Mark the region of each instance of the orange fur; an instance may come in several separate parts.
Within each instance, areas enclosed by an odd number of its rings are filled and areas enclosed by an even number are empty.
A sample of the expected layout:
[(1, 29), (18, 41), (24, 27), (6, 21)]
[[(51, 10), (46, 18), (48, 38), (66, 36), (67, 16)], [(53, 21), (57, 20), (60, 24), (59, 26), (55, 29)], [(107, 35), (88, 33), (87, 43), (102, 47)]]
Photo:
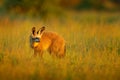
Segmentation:
[(47, 32), (43, 30), (41, 30), (40, 34), (35, 35), (37, 36), (41, 36), (38, 38), (40, 38), (40, 42), (33, 42), (32, 45), (34, 50), (34, 54), (35, 56), (39, 53), (40, 56), (42, 57), (44, 51), (46, 50), (51, 54), (55, 55), (59, 57), (61, 57), (65, 55), (65, 40), (60, 36), (56, 33), (52, 32)]

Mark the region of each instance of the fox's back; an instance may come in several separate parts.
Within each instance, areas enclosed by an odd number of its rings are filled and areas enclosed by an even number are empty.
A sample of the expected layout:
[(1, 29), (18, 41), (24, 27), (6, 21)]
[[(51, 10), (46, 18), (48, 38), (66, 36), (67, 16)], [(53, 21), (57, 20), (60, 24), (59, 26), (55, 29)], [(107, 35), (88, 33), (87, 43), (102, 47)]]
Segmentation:
[(38, 47), (43, 49), (44, 50), (45, 50), (52, 46), (52, 44), (56, 44), (56, 46), (64, 45), (62, 44), (65, 42), (63, 38), (56, 33), (54, 32), (48, 32), (46, 31), (42, 34), (39, 45), (38, 46)]

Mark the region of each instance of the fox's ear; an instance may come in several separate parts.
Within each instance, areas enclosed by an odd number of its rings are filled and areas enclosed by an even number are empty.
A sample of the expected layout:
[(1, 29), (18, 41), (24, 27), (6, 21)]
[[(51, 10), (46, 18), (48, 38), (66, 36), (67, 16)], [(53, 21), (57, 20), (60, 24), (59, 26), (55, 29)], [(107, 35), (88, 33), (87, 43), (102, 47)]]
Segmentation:
[(35, 35), (36, 29), (34, 26), (32, 29), (32, 34)]
[(37, 34), (42, 34), (45, 29), (45, 27), (44, 26), (40, 28), (37, 32)]

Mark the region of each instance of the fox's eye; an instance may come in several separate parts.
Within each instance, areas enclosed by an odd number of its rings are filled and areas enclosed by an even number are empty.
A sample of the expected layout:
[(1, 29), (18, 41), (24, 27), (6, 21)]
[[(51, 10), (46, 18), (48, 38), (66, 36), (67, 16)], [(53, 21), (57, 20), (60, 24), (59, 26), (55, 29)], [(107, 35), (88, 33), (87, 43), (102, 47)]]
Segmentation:
[(40, 38), (37, 38), (36, 36), (35, 41), (36, 42), (40, 42)]
[(40, 42), (40, 38), (36, 37), (37, 38), (32, 38), (33, 42)]

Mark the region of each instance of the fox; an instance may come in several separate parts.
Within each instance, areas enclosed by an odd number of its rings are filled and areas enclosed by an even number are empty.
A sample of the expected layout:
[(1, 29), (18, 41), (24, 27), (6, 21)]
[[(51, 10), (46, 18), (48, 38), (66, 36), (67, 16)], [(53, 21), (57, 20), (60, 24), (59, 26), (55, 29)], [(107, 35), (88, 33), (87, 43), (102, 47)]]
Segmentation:
[(30, 45), (31, 47), (34, 51), (34, 56), (40, 55), (38, 56), (42, 57), (43, 55), (44, 51), (48, 51), (50, 55), (54, 55), (60, 58), (65, 56), (66, 50), (66, 46), (64, 38), (56, 33), (57, 32), (48, 31), (44, 30), (47, 29), (43, 26), (44, 27), (41, 27), (37, 32), (36, 27), (34, 27), (32, 28), (32, 32), (30, 36)]

